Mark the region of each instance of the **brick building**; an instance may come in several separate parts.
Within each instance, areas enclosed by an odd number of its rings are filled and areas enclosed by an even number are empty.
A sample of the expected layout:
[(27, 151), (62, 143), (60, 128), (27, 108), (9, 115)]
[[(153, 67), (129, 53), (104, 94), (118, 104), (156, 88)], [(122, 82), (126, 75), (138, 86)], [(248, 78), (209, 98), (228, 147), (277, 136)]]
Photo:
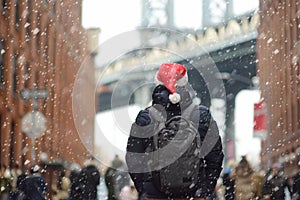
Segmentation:
[(258, 63), (258, 74), (260, 78), (260, 82), (262, 91), (262, 96), (266, 99), (268, 108), (269, 118), (269, 139), (263, 143), (262, 154), (262, 161), (264, 166), (267, 166), (267, 162), (270, 157), (270, 163), (278, 162), (282, 162), (289, 173), (293, 173), (297, 160), (297, 153), (300, 143), (300, 89), (300, 73), (299, 69), (300, 63), (300, 33), (299, 29), (300, 21), (300, 2), (296, 0), (288, 0), (284, 1), (280, 0), (260, 0), (260, 10), (261, 22), (258, 31), (257, 49)]
[[(89, 154), (81, 141), (74, 124), (72, 105), (72, 96), (74, 80), (83, 60), (89, 60), (85, 63), (90, 63), (87, 80), (81, 82), (85, 89), (85, 95), (94, 95), (94, 68), (87, 49), (87, 31), (81, 27), (81, 0), (69, 1), (18, 0), (16, 1), (1, 1), (0, 8), (0, 125), (0, 136), (1, 140), (0, 147), (0, 163), (10, 167), (18, 164), (24, 168), (32, 164), (32, 150), (33, 140), (22, 132), (21, 121), (23, 116), (33, 109), (32, 100), (23, 100), (20, 93), (24, 89), (44, 89), (48, 91), (48, 98), (38, 100), (38, 110), (45, 115), (47, 128), (43, 135), (35, 140), (35, 161), (40, 162), (41, 153), (47, 156), (46, 161), (52, 163), (64, 161), (71, 163), (75, 162), (81, 164), (86, 160)], [(84, 115), (88, 117), (86, 133), (93, 139), (94, 115), (92, 109)]]

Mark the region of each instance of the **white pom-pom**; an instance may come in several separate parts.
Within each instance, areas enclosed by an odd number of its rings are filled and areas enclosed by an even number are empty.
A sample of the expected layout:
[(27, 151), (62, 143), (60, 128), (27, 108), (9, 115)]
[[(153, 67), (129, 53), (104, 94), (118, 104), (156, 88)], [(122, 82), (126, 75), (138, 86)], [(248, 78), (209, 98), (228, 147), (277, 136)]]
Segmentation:
[(169, 97), (170, 102), (173, 104), (179, 103), (181, 99), (179, 94), (177, 93), (173, 93), (175, 94), (170, 94)]

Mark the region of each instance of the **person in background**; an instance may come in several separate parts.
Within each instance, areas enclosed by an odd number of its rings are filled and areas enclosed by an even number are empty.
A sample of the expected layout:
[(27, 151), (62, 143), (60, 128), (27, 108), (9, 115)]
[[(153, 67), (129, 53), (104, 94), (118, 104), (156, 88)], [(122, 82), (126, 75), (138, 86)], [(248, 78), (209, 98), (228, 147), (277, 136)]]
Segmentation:
[(12, 189), (12, 184), (13, 178), (9, 170), (6, 166), (2, 164), (0, 167), (0, 190), (1, 188), (0, 195), (0, 200), (7, 200), (9, 198), (9, 194)]
[(132, 183), (132, 179), (127, 186), (126, 184), (121, 190), (119, 200), (138, 200), (138, 193), (135, 187), (133, 181)]
[(65, 169), (61, 171), (60, 176), (58, 180), (57, 184), (52, 186), (52, 189), (55, 194), (53, 197), (53, 200), (64, 200), (68, 199), (70, 191), (70, 181), (69, 176), (70, 174), (68, 170)]
[(80, 181), (80, 173), (81, 169), (79, 164), (75, 163), (72, 163), (70, 167), (70, 177), (69, 175), (70, 183), (70, 191), (68, 200), (75, 200), (80, 199), (82, 192), (82, 188), (81, 190), (79, 179)]
[(27, 176), (27, 174), (23, 171), (17, 178), (16, 186), (16, 190), (12, 196), (11, 195), (10, 200), (24, 200), (26, 198), (25, 194), (24, 190), (25, 192), (25, 187), (24, 182)]
[(224, 170), (223, 177), (224, 192), (225, 200), (234, 200), (235, 184), (234, 180), (232, 176), (233, 173), (236, 166), (235, 162), (234, 160), (230, 160), (228, 161), (228, 165)]
[(11, 172), (13, 178), (12, 185), (12, 191), (11, 191), (9, 196), (9, 200), (18, 200), (23, 198), (23, 191), (24, 185), (23, 187), (23, 182), (26, 177), (27, 176), (25, 172), (20, 169), (19, 165), (15, 165)]
[(261, 183), (262, 179), (259, 179), (259, 174), (255, 172), (254, 171), (251, 166), (249, 162), (246, 158), (246, 156), (242, 156), (241, 160), (235, 168), (234, 172), (232, 176), (234, 180), (235, 184), (235, 191), (234, 189), (235, 196), (235, 200), (248, 200), (259, 199), (262, 195), (260, 192)]
[(264, 199), (269, 200), (274, 200), (285, 199), (285, 189), (287, 188), (290, 193), (291, 191), (291, 189), (287, 178), (284, 174), (282, 167), (280, 163), (274, 163), (271, 170), (267, 175), (265, 178), (265, 181), (263, 185), (263, 193)]
[(30, 170), (30, 175), (25, 178), (23, 182), (25, 198), (27, 200), (45, 200), (47, 196), (48, 191), (48, 187), (43, 177), (40, 173), (40, 168), (38, 165), (34, 165)]
[(22, 174), (22, 170), (21, 170), (19, 165), (18, 164), (14, 165), (14, 166), (11, 171), (12, 179), (13, 177), (12, 184), (12, 191), (15, 191), (16, 189), (17, 184), (17, 180), (18, 176)]
[(126, 168), (125, 163), (122, 161), (120, 166), (116, 168), (115, 177), (115, 193), (118, 198), (120, 195), (120, 193), (123, 187), (129, 185), (130, 183), (130, 177), (127, 169)]
[(105, 183), (108, 190), (108, 200), (114, 200), (118, 199), (120, 193), (122, 188), (126, 185), (130, 184), (129, 183), (130, 178), (128, 173), (127, 173), (125, 168), (124, 163), (119, 157), (120, 156), (116, 155), (115, 156), (111, 163), (111, 166), (107, 168), (107, 169), (104, 176), (105, 176)]
[(298, 171), (293, 177), (292, 191), (293, 195), (292, 193), (292, 199), (295, 200), (299, 200), (300, 198), (300, 159), (297, 164), (298, 166)]
[(95, 161), (94, 163), (94, 159), (91, 159), (91, 161), (87, 163), (85, 167), (83, 167), (80, 173), (80, 180), (79, 178), (80, 185), (82, 192), (82, 199), (89, 200), (95, 200), (98, 198), (97, 189), (97, 188), (100, 183), (100, 179), (101, 175), (100, 172), (97, 167)]
[(263, 197), (263, 186), (265, 179), (265, 170), (261, 169), (258, 170), (260, 171), (257, 171), (254, 175), (254, 182), (256, 185), (257, 189), (256, 193), (257, 191), (257, 197), (258, 199), (262, 199)]
[(107, 188), (108, 192), (107, 196), (107, 200), (116, 200), (117, 198), (115, 194), (115, 183), (114, 178), (115, 180), (115, 175), (116, 169), (112, 166), (110, 166), (106, 169), (105, 174), (105, 184)]

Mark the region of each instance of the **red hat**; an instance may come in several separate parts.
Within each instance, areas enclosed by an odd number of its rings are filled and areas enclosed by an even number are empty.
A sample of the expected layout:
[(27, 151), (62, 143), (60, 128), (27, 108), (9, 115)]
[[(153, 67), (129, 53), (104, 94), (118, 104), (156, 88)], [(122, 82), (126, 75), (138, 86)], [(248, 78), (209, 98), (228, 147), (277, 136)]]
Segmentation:
[(176, 86), (186, 86), (187, 82), (188, 82), (187, 71), (186, 67), (180, 64), (174, 63), (165, 63), (160, 66), (160, 67), (156, 75), (156, 80), (164, 85), (171, 93), (169, 96), (169, 100), (174, 104), (178, 103), (180, 100), (180, 96), (176, 91)]

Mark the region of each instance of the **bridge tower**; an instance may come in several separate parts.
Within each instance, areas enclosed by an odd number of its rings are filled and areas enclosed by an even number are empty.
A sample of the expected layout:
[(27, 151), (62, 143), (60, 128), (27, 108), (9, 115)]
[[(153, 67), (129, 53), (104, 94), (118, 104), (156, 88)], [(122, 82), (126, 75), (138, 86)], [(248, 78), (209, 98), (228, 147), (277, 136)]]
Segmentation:
[(174, 25), (173, 0), (152, 0), (154, 1), (143, 0), (142, 9), (142, 26), (145, 27), (154, 27), (152, 26), (159, 27), (173, 27)]
[[(142, 9), (142, 27), (175, 27), (174, 16), (174, 0), (152, 0), (154, 1), (143, 0)], [(202, 27), (198, 27), (201, 28), (210, 27), (218, 25), (222, 23), (225, 23), (234, 17), (233, 10), (233, 0), (202, 0), (202, 8), (199, 8), (199, 12), (202, 12)]]
[(233, 0), (203, 0), (202, 12), (203, 14), (202, 21), (203, 27), (208, 27), (215, 26), (228, 21), (233, 17)]

